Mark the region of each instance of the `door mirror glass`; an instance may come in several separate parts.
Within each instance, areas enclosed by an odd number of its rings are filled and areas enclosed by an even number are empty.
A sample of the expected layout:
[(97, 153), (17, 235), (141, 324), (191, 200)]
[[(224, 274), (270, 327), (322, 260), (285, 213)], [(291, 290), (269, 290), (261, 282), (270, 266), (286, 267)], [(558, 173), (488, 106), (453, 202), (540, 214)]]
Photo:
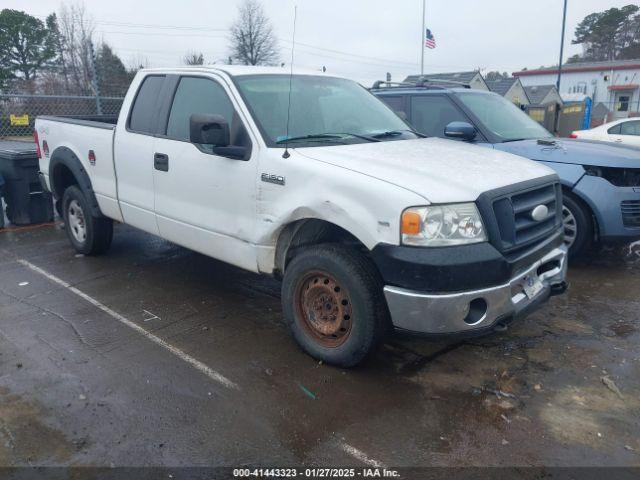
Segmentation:
[(192, 114), (190, 117), (190, 141), (195, 144), (210, 145), (217, 147), (227, 147), (230, 143), (230, 134), (229, 125), (223, 116), (215, 114)]
[(477, 132), (475, 127), (469, 123), (465, 122), (455, 121), (446, 125), (444, 133), (446, 137), (459, 139), (469, 141), (475, 139)]

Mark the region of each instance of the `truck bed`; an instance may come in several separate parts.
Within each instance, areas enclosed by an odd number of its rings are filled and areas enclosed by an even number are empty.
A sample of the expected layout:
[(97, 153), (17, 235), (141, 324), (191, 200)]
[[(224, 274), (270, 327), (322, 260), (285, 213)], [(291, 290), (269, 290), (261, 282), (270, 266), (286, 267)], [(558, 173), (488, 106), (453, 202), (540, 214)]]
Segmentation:
[[(48, 143), (40, 162), (40, 169), (48, 186), (52, 190), (51, 165), (59, 155), (74, 156), (91, 179), (92, 187), (101, 210), (106, 215), (112, 218), (120, 219), (120, 214), (117, 202), (116, 185), (113, 152), (113, 143), (116, 125), (110, 118), (93, 116), (79, 117), (39, 116), (36, 120), (35, 126), (41, 141)], [(104, 121), (98, 121), (87, 118), (99, 118)], [(92, 152), (92, 162), (88, 159)]]

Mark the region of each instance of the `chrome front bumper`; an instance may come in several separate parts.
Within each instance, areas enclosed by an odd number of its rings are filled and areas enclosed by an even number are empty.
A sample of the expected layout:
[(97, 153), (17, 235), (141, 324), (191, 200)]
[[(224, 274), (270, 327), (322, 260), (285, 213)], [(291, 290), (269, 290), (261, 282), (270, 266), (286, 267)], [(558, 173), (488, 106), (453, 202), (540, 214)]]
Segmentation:
[(447, 294), (426, 294), (391, 286), (384, 286), (384, 292), (394, 325), (398, 329), (427, 334), (451, 334), (486, 329), (493, 326), (500, 320), (529, 312), (549, 297), (554, 289), (565, 285), (567, 269), (567, 249), (563, 246), (555, 249), (513, 278), (506, 284), (484, 289)]

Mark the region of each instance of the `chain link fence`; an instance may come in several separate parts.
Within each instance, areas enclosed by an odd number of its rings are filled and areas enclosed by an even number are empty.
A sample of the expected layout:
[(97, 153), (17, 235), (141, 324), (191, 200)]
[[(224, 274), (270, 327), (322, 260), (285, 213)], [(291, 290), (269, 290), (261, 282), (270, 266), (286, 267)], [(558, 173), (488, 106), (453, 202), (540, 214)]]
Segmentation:
[(123, 97), (107, 97), (60, 95), (40, 95), (10, 94), (0, 94), (0, 138), (14, 138), (31, 137), (37, 116), (50, 115), (91, 120), (107, 120), (118, 116), (123, 102)]

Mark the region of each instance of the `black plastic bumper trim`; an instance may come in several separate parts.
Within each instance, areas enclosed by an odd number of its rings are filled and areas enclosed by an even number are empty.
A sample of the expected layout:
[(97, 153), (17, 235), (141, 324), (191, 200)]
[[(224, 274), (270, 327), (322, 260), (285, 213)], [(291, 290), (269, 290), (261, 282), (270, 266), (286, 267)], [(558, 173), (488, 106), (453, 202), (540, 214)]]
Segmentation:
[(385, 285), (393, 286), (424, 293), (450, 293), (491, 287), (507, 282), (521, 271), (543, 257), (563, 242), (562, 232), (558, 231), (555, 235), (544, 241), (533, 249), (514, 259), (507, 259), (488, 242), (469, 245), (446, 247), (414, 247), (379, 244), (372, 250), (371, 255), (381, 274)]

